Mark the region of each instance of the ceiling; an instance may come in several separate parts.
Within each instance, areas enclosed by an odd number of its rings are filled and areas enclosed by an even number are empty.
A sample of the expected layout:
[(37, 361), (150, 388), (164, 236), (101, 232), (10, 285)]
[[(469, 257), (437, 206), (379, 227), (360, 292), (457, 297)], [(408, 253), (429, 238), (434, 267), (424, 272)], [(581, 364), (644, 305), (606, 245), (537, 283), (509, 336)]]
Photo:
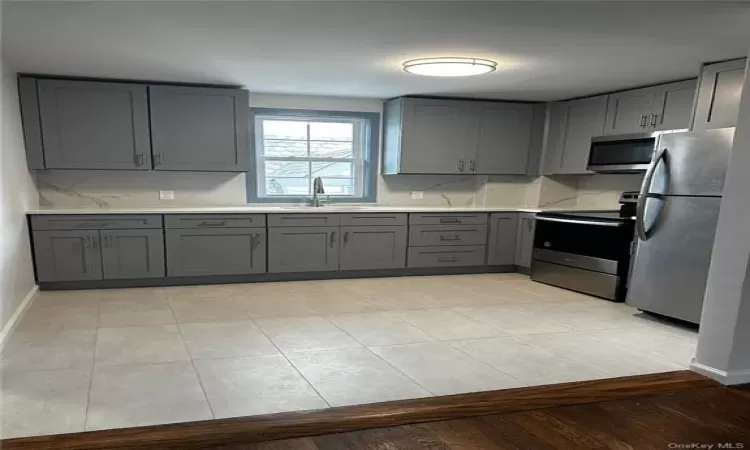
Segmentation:
[[(2, 45), (6, 62), (17, 72), (242, 85), (254, 92), (386, 98), (408, 94), (532, 100), (557, 100), (697, 76), (700, 63), (745, 56), (750, 45), (750, 5), (746, 2), (522, 2), (328, 1), (225, 2), (215, 1), (88, 1), (3, 1)], [(437, 56), (473, 56), (499, 61), (498, 72), (467, 78), (429, 78), (404, 73), (399, 65), (406, 59)]]

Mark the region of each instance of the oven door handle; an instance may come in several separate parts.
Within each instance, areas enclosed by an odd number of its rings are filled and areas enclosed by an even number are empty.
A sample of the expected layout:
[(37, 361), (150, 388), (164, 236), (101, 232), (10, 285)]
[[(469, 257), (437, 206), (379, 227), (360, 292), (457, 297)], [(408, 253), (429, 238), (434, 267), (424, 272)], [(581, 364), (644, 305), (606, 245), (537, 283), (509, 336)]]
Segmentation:
[(637, 202), (636, 217), (636, 221), (635, 226), (638, 237), (643, 241), (647, 241), (650, 237), (645, 227), (645, 210), (646, 202), (649, 196), (658, 198), (658, 195), (650, 194), (648, 192), (651, 186), (657, 167), (660, 162), (666, 155), (666, 148), (662, 148), (655, 153), (643, 179)]
[(556, 222), (577, 224), (586, 225), (605, 226), (610, 227), (618, 227), (622, 226), (622, 223), (616, 222), (605, 222), (592, 220), (576, 219), (570, 219), (553, 217), (549, 217), (541, 216), (537, 215), (536, 220)]

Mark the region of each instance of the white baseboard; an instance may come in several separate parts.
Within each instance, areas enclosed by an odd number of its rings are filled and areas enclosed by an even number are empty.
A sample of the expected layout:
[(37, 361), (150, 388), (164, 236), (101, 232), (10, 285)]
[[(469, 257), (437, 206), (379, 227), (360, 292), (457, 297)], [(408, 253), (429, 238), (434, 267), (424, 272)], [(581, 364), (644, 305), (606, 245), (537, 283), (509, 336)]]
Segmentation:
[(725, 385), (733, 385), (750, 383), (750, 370), (734, 372), (728, 372), (721, 370), (693, 361), (690, 364), (690, 369), (701, 374), (714, 379)]
[(38, 290), (38, 286), (34, 285), (31, 289), (8, 321), (0, 332), (0, 352), (3, 349), (8, 338), (14, 330), (31, 304), (34, 297)]

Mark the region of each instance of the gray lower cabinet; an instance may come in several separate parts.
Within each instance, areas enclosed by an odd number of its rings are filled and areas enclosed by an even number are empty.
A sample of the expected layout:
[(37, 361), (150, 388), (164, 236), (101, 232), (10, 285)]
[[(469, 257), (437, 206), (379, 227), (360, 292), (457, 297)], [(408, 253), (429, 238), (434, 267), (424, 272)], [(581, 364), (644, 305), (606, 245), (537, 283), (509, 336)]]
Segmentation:
[(522, 267), (529, 268), (531, 267), (534, 240), (535, 222), (535, 214), (531, 213), (519, 213), (516, 246), (515, 261), (515, 265)]
[(53, 231), (37, 231), (33, 232), (34, 244), (34, 255), (37, 273), (37, 277), (40, 282), (101, 280), (103, 276), (99, 237), (99, 232), (94, 230), (55, 230)]
[[(40, 125), (36, 130), (30, 130), (31, 122), (24, 132), (28, 135), (34, 132), (41, 133), (44, 151), (45, 169), (111, 169), (150, 170), (151, 145), (149, 137), (149, 121), (146, 86), (136, 84), (42, 79), (37, 81)], [(23, 96), (22, 100), (33, 103), (33, 96)], [(28, 104), (21, 107), (27, 111), (34, 108)]]
[(550, 107), (547, 144), (545, 155), (545, 174), (585, 174), (594, 173), (587, 170), (591, 142), (591, 138), (603, 135), (607, 111), (607, 95), (595, 97), (553, 104)]
[(162, 229), (136, 229), (134, 230), (109, 230), (100, 232), (103, 271), (104, 279), (131, 279), (165, 277), (164, 237)]
[(693, 125), (694, 130), (703, 130), (736, 126), (738, 117), (740, 100), (745, 78), (747, 58), (703, 66), (701, 75)]
[(312, 226), (302, 227), (277, 227), (268, 229), (268, 271), (272, 273), (330, 271), (339, 270), (340, 228), (335, 226), (316, 227)]
[(518, 229), (519, 213), (492, 213), (489, 218), (489, 231), (487, 265), (514, 265), (516, 256), (516, 244)]
[(169, 229), (165, 230), (166, 238), (167, 270), (168, 276), (173, 277), (204, 276), (215, 275), (234, 275), (264, 273), (266, 269), (266, 230), (262, 228), (208, 228), (204, 229)]
[(391, 269), (406, 267), (407, 227), (403, 226), (343, 226), (342, 231), (342, 238), (340, 260), (340, 270)]
[(209, 88), (186, 86), (149, 86), (149, 97), (152, 140), (155, 170), (235, 171), (249, 171), (249, 107), (248, 92), (244, 90), (221, 88)]

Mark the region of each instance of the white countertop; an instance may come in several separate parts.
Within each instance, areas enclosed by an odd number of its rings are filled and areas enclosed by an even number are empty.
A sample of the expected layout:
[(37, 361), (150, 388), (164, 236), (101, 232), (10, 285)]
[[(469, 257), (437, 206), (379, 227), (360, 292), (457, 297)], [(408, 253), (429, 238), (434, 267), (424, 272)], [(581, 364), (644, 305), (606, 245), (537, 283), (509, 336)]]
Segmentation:
[(289, 213), (352, 213), (373, 212), (392, 213), (397, 212), (410, 213), (424, 213), (491, 212), (525, 212), (536, 213), (544, 211), (558, 212), (569, 211), (616, 211), (618, 208), (595, 208), (553, 207), (549, 208), (539, 207), (459, 207), (427, 207), (405, 206), (325, 206), (321, 207), (297, 206), (220, 206), (190, 206), (127, 208), (45, 208), (26, 210), (26, 214), (79, 214), (83, 215), (98, 214), (203, 214), (242, 213), (246, 214)]

